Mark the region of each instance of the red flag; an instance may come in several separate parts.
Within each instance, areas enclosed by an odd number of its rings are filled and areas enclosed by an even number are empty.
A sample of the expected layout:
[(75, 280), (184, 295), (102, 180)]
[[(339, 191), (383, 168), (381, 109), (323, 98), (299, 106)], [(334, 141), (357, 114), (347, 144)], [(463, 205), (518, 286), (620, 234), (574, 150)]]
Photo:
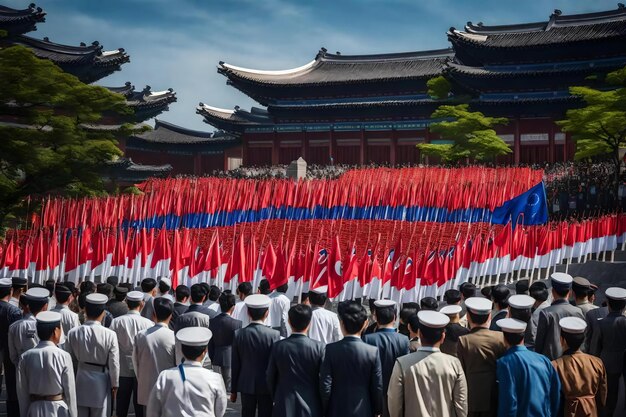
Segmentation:
[(203, 269), (212, 273), (220, 267), (222, 262), (221, 257), (221, 253), (219, 235), (218, 231), (216, 230), (213, 235), (211, 243), (207, 253), (206, 261)]
[(235, 243), (227, 269), (225, 277), (225, 282), (230, 282), (237, 275), (239, 280), (245, 279), (246, 273), (245, 249), (244, 244), (243, 237), (243, 233), (241, 233), (236, 243)]
[(277, 264), (277, 255), (272, 243), (270, 241), (265, 250), (263, 258), (262, 268), (262, 272), (263, 276), (269, 280), (274, 274), (275, 269)]
[(333, 243), (333, 247), (329, 255), (328, 291), (328, 297), (333, 298), (340, 294), (343, 288), (343, 282), (342, 259), (340, 249), (339, 237), (336, 235)]
[(358, 258), (356, 255), (356, 242), (353, 242), (352, 249), (348, 265), (343, 272), (343, 282), (345, 283), (353, 279), (358, 278), (359, 274), (359, 265)]
[(155, 268), (158, 262), (167, 259), (171, 259), (171, 249), (168, 236), (168, 233), (164, 225), (159, 234), (155, 246), (153, 253), (151, 264), (151, 268)]

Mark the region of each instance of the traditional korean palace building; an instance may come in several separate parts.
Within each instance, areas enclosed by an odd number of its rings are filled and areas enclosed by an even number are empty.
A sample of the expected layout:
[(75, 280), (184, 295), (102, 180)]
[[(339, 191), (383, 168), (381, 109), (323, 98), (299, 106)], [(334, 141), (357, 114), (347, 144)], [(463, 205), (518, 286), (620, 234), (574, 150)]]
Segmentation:
[[(419, 143), (442, 143), (440, 139), (429, 132), (432, 112), (441, 104), (469, 103), (470, 108), (491, 116), (503, 116), (509, 119), (508, 125), (496, 128), (501, 138), (511, 146), (513, 153), (498, 160), (503, 163), (531, 163), (563, 161), (573, 157), (575, 146), (570, 136), (560, 131), (555, 121), (562, 119), (567, 109), (583, 105), (579, 99), (569, 94), (568, 87), (578, 85), (603, 86), (604, 74), (626, 66), (626, 8), (620, 3), (615, 10), (566, 16), (557, 10), (544, 22), (494, 26), (468, 22), (462, 30), (450, 28), (447, 36), (452, 48), (440, 50), (372, 55), (353, 55), (333, 54), (322, 48), (311, 62), (294, 69), (274, 71), (248, 69), (223, 62), (219, 63), (218, 72), (227, 78), (227, 83), (257, 101), (263, 108), (225, 110), (202, 103), (196, 109), (207, 123), (240, 138), (243, 165), (285, 164), (301, 156), (310, 163), (324, 164), (331, 163), (363, 164), (368, 162), (397, 164), (425, 162), (415, 145)], [(453, 85), (448, 100), (435, 100), (427, 94), (427, 81), (438, 76), (444, 77)]]

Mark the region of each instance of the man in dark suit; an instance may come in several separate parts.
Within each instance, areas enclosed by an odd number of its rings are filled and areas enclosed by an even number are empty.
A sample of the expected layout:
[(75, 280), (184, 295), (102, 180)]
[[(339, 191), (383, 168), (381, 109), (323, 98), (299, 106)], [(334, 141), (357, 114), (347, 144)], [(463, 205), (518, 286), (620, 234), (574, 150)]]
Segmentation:
[(605, 293), (607, 298), (609, 314), (599, 322), (600, 335), (598, 345), (600, 356), (606, 369), (607, 377), (607, 398), (606, 402), (605, 415), (609, 417), (613, 416), (617, 403), (620, 378), (623, 374), (626, 382), (626, 372), (624, 359), (624, 355), (626, 351), (626, 318), (623, 314), (626, 307), (626, 289), (615, 287), (607, 289)]
[(327, 345), (324, 359), (320, 373), (320, 386), (324, 415), (328, 417), (370, 417), (381, 414), (383, 406), (382, 375), (380, 359), (377, 348), (364, 343), (361, 339), (361, 334), (366, 325), (367, 313), (361, 305), (353, 301), (346, 301), (339, 304), (338, 312), (341, 329), (344, 335), (342, 340)]
[(231, 317), (236, 301), (234, 294), (222, 293), (218, 299), (222, 313), (210, 320), (209, 327), (214, 335), (209, 343), (209, 354), (214, 370), (222, 375), (227, 392), (230, 392), (232, 347), (234, 336), (236, 331), (242, 328), (242, 322)]
[[(387, 392), (389, 382), (396, 360), (401, 356), (409, 354), (409, 338), (397, 332), (394, 326), (396, 319), (396, 303), (391, 300), (375, 300), (374, 305), (376, 313), (377, 330), (374, 333), (363, 336), (364, 342), (370, 345), (378, 348), (378, 352), (381, 363), (383, 384), (383, 393)], [(386, 395), (383, 395), (383, 415), (388, 417), (387, 399)]]
[(492, 319), (491, 324), (489, 329), (493, 331), (502, 331), (497, 324), (498, 320), (506, 318), (508, 313), (508, 299), (510, 295), (510, 291), (504, 284), (500, 284), (492, 288), (491, 294), (491, 298), (494, 304), (496, 311)]
[(319, 374), (324, 355), (324, 344), (309, 338), (307, 333), (312, 317), (312, 310), (310, 306), (299, 304), (290, 308), (288, 315), (288, 321), (293, 333), (286, 339), (278, 342), (273, 346), (267, 370), (267, 381), (274, 400), (273, 417), (288, 417), (292, 416), (309, 417), (323, 417), (319, 385)]
[(280, 338), (280, 333), (264, 325), (264, 321), (268, 317), (271, 300), (268, 296), (260, 294), (246, 296), (245, 302), (250, 323), (248, 326), (235, 332), (232, 348), (232, 359), (231, 401), (236, 403), (238, 391), (241, 395), (242, 405), (241, 417), (255, 417), (258, 408), (258, 417), (270, 417), (272, 413), (272, 400), (266, 377), (266, 372), (272, 347)]
[(590, 310), (586, 313), (585, 318), (588, 326), (585, 332), (585, 339), (583, 351), (594, 356), (599, 357), (600, 355), (599, 345), (600, 335), (600, 323), (609, 313), (607, 305), (599, 308)]
[(170, 323), (170, 328), (174, 331), (174, 325), (175, 321), (178, 317), (186, 312), (189, 307), (188, 303), (190, 296), (190, 292), (189, 288), (185, 285), (178, 285), (175, 290), (175, 294), (176, 300), (174, 306), (172, 317)]
[(207, 294), (201, 284), (193, 284), (190, 290), (192, 303), (184, 313), (178, 316), (174, 324), (174, 329), (176, 332), (182, 328), (191, 327), (204, 327), (209, 328), (209, 320), (217, 316), (216, 312), (203, 305), (206, 298)]

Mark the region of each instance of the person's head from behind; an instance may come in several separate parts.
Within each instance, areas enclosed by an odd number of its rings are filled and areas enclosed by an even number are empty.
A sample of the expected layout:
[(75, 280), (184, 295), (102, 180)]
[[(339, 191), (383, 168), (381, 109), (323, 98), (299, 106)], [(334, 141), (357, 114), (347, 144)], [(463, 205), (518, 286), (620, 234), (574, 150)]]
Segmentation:
[(87, 293), (87, 294), (95, 292), (96, 288), (96, 286), (94, 282), (90, 281), (82, 281), (80, 285), (80, 293)]
[(437, 300), (433, 297), (425, 297), (420, 300), (420, 310), (429, 311), (436, 311), (438, 308), (438, 304)]
[(396, 303), (390, 300), (377, 300), (375, 303), (376, 321), (379, 327), (390, 325), (394, 324), (396, 317)]
[(367, 313), (364, 307), (360, 304), (354, 301), (345, 301), (340, 303), (340, 307), (338, 310), (339, 319), (344, 336), (353, 335), (360, 335), (364, 328), (367, 321)]
[(585, 339), (585, 331), (587, 327), (586, 321), (577, 317), (567, 317), (559, 319), (560, 335), (560, 341), (563, 352), (567, 351), (574, 352), (579, 350)]
[(464, 282), (459, 288), (459, 289), (462, 295), (463, 300), (470, 298), (475, 296), (476, 290), (476, 286), (472, 283), (468, 282)]
[(453, 289), (448, 289), (444, 294), (444, 301), (449, 305), (455, 305), (460, 304), (462, 296), (461, 292), (459, 290)]
[(62, 305), (66, 305), (70, 303), (73, 299), (73, 294), (71, 290), (65, 286), (61, 285), (57, 285), (55, 288), (55, 296), (57, 303), (58, 304)]
[(573, 278), (569, 274), (558, 272), (556, 272), (551, 275), (550, 279), (552, 287), (552, 295), (554, 300), (568, 299), (572, 288)]
[(402, 308), (400, 312), (400, 322), (404, 324), (408, 324), (408, 322), (409, 318), (417, 314), (417, 313), (420, 309), (418, 303), (413, 302), (409, 302), (407, 303), (403, 303)]
[(237, 293), (240, 299), (241, 300), (245, 300), (245, 298), (252, 294), (252, 284), (249, 282), (243, 282), (238, 285), (237, 289)]
[(114, 287), (118, 286), (119, 284), (119, 278), (116, 276), (109, 276), (108, 278), (107, 276), (106, 282)]
[(252, 322), (262, 322), (268, 317), (269, 313), (269, 308), (271, 303), (271, 299), (267, 295), (259, 294), (254, 294), (246, 297), (245, 302), (249, 317)]
[(262, 279), (259, 284), (258, 291), (258, 293), (267, 295), (271, 293), (269, 280), (265, 279)]
[(204, 327), (189, 327), (179, 330), (176, 334), (176, 338), (181, 347), (181, 351), (185, 359), (192, 362), (202, 362), (208, 350), (208, 344), (212, 336), (212, 332), (208, 329)]
[(45, 311), (40, 313), (36, 317), (36, 327), (37, 335), (41, 341), (48, 341), (58, 345), (62, 336), (61, 321), (61, 314), (57, 312)]
[(162, 278), (158, 283), (158, 287), (160, 294), (168, 294), (171, 289), (171, 282), (169, 278)]
[(323, 307), (327, 300), (327, 295), (326, 291), (327, 291), (326, 287), (320, 287), (309, 291), (309, 301), (312, 306), (319, 307)]
[(190, 293), (190, 288), (185, 285), (178, 285), (176, 288), (175, 293), (176, 297), (176, 301), (183, 304), (189, 301)]
[(497, 324), (502, 330), (506, 345), (509, 347), (517, 346), (523, 344), (525, 332), (527, 325), (525, 322), (516, 319), (510, 318), (506, 318), (497, 321), (496, 325)]
[(491, 286), (487, 286), (482, 288), (481, 288), (480, 292), (482, 296), (488, 299), (492, 299), (492, 291), (493, 287)]
[(110, 299), (113, 297), (113, 293), (114, 287), (107, 283), (102, 283), (97, 285), (97, 293), (99, 293), (105, 295)]
[(277, 287), (276, 290), (279, 293), (283, 293), (283, 294), (287, 293), (289, 287), (288, 284), (284, 284), (282, 285)]
[(301, 304), (297, 304), (290, 308), (288, 312), (288, 318), (289, 324), (293, 332), (300, 333), (306, 333), (310, 325), (311, 320), (312, 316), (312, 310), (310, 306)]
[(481, 327), (488, 327), (490, 323), (492, 306), (491, 300), (481, 297), (472, 297), (465, 300), (465, 302), (467, 309), (467, 316), (470, 329)]
[(144, 295), (141, 291), (132, 291), (128, 293), (127, 292), (126, 301), (129, 310), (134, 311), (140, 311), (144, 308), (144, 303), (143, 299)]
[(215, 285), (211, 285), (209, 290), (208, 297), (209, 300), (215, 302), (217, 302), (221, 294), (221, 290)]
[(200, 304), (204, 302), (206, 298), (207, 293), (206, 295), (205, 288), (200, 284), (193, 284), (191, 287), (190, 291), (191, 301), (195, 304)]
[(437, 347), (441, 345), (445, 338), (445, 328), (450, 321), (449, 317), (441, 313), (430, 310), (423, 310), (418, 312), (419, 328), (418, 336), (423, 346), (430, 346)]
[(535, 307), (536, 307), (543, 303), (547, 301), (549, 297), (549, 292), (545, 283), (540, 281), (532, 283), (529, 289), (529, 294), (535, 301)]
[(416, 314), (408, 318), (407, 325), (408, 323), (408, 328), (410, 336), (411, 339), (418, 338), (419, 334), (419, 319), (417, 313)]
[(47, 310), (49, 299), (49, 291), (45, 288), (30, 288), (24, 295), (27, 306), (28, 304), (28, 309), (31, 314), (35, 316), (42, 311)]
[(56, 283), (56, 282), (54, 279), (50, 278), (45, 281), (45, 287), (49, 292), (50, 296), (53, 296)]
[(521, 279), (523, 280), (518, 280), (515, 284), (515, 290), (517, 295), (528, 295), (529, 289), (529, 280), (527, 279)]
[(146, 278), (141, 281), (140, 285), (143, 292), (151, 295), (154, 296), (156, 292), (157, 285), (157, 281), (153, 278)]
[(492, 300), (496, 305), (499, 310), (505, 310), (508, 306), (508, 299), (510, 294), (510, 290), (504, 285), (500, 284), (493, 287), (491, 292), (491, 296)]
[(173, 312), (173, 303), (169, 298), (165, 297), (158, 297), (153, 300), (154, 318), (155, 322), (166, 322), (170, 320)]
[(234, 309), (236, 303), (236, 299), (234, 295), (231, 293), (227, 293), (223, 292), (220, 296), (218, 301), (220, 306), (221, 311), (222, 313), (231, 314), (233, 309)]
[(605, 292), (609, 312), (613, 313), (622, 314), (626, 307), (626, 289), (621, 288), (617, 287), (610, 287)]
[(104, 318), (106, 302), (109, 300), (104, 294), (93, 293), (86, 296), (85, 301), (85, 314), (88, 320), (95, 321), (100, 321)]

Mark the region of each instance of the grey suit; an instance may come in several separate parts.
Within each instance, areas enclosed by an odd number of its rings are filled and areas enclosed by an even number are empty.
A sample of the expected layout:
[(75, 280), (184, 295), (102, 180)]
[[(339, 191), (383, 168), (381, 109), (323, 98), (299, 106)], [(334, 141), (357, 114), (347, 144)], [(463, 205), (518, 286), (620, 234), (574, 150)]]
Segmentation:
[[(183, 328), (192, 327), (204, 327), (209, 328), (210, 318), (215, 317), (215, 312), (214, 312), (199, 304), (192, 304), (185, 313), (178, 316), (174, 323), (174, 331), (177, 332)], [(210, 310), (211, 314), (208, 314)]]
[(324, 359), (320, 373), (320, 387), (324, 412), (327, 417), (371, 417), (382, 413), (383, 404), (382, 377), (381, 364), (378, 349), (365, 343), (358, 337), (348, 336), (337, 342), (327, 345)]
[(222, 313), (210, 320), (209, 327), (213, 334), (209, 344), (209, 355), (214, 366), (214, 370), (219, 371), (223, 378), (226, 389), (230, 393), (231, 373), (231, 367), (232, 347), (234, 336), (236, 331), (242, 328), (242, 322), (232, 317), (225, 313)]
[(599, 343), (600, 339), (600, 323), (608, 314), (608, 307), (601, 307), (601, 308), (589, 310), (585, 316), (587, 323), (587, 327), (585, 337), (585, 342), (584, 349), (586, 353), (599, 357), (600, 355)]
[(612, 416), (615, 409), (618, 397), (619, 381), (623, 373), (626, 381), (626, 371), (624, 368), (624, 355), (626, 351), (626, 318), (619, 312), (609, 312), (607, 316), (599, 322), (600, 335), (598, 345), (600, 356), (605, 366), (607, 374), (607, 389), (606, 412), (606, 416)]
[(177, 302), (174, 303), (171, 321), (170, 322), (170, 327), (173, 331), (174, 329), (174, 324), (177, 318), (181, 315), (185, 313), (189, 307), (189, 306), (184, 304), (177, 301)]
[(151, 320), (153, 319), (154, 309), (153, 305), (153, 301), (154, 297), (152, 297), (152, 295), (148, 293), (144, 293), (144, 306), (141, 312), (141, 316), (142, 316)]
[(319, 374), (324, 355), (324, 343), (313, 340), (302, 334), (293, 334), (288, 338), (278, 342), (273, 346), (267, 370), (267, 381), (274, 400), (273, 417), (289, 417), (293, 416), (306, 417), (322, 417), (322, 408), (319, 387)]
[(241, 392), (242, 405), (242, 417), (254, 417), (258, 407), (259, 417), (269, 417), (272, 412), (272, 401), (266, 378), (266, 372), (272, 347), (280, 338), (279, 332), (256, 322), (252, 322), (246, 327), (235, 332), (232, 348), (232, 368), (231, 393)]
[(562, 350), (560, 342), (560, 334), (559, 319), (567, 317), (576, 317), (584, 319), (582, 312), (578, 307), (572, 305), (565, 299), (554, 300), (551, 306), (541, 310), (536, 334), (535, 347), (535, 351), (546, 356), (551, 360), (558, 359), (562, 354)]

